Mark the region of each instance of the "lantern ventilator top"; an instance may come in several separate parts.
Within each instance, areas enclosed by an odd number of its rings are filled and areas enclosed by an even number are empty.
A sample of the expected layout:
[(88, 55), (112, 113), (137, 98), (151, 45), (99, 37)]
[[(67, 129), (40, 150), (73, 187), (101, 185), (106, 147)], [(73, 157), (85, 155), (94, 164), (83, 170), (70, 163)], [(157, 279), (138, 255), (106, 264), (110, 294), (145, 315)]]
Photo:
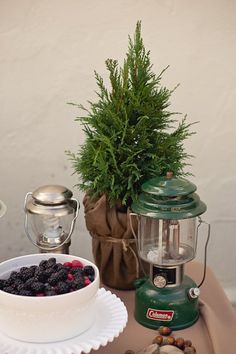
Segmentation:
[(32, 214), (47, 214), (51, 215), (53, 209), (54, 215), (58, 216), (62, 216), (67, 215), (72, 213), (74, 209), (73, 208), (74, 203), (67, 203), (70, 201), (73, 194), (70, 190), (63, 186), (57, 185), (45, 185), (47, 186), (42, 186), (37, 189), (32, 193), (27, 193), (32, 195), (32, 199), (28, 201), (26, 207), (28, 212)]
[(157, 177), (153, 178), (142, 185), (142, 191), (137, 200), (132, 205), (132, 209), (135, 213), (152, 218), (165, 219), (169, 219), (173, 220), (190, 218), (198, 216), (202, 214), (206, 211), (206, 206), (195, 192), (197, 188), (194, 184), (183, 178), (175, 178), (170, 171), (167, 176)]

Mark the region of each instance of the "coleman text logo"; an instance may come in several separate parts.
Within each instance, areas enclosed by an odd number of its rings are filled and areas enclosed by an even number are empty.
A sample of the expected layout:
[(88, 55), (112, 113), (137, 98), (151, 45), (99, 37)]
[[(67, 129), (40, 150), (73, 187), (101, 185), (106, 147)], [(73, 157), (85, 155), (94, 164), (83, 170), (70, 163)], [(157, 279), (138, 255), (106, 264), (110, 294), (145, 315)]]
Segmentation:
[(146, 315), (146, 317), (153, 320), (164, 321), (170, 321), (172, 320), (174, 315), (174, 311), (170, 310), (159, 310), (148, 308)]

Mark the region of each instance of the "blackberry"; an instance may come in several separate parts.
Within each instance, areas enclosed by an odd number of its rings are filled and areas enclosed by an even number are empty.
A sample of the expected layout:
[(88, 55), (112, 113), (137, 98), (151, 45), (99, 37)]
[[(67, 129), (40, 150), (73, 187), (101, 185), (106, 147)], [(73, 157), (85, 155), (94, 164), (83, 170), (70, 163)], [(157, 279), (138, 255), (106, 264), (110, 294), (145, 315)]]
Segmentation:
[(22, 290), (25, 290), (25, 286), (23, 282), (17, 286), (17, 290), (18, 292)]
[(28, 268), (24, 269), (24, 270), (20, 272), (20, 278), (24, 281), (25, 281), (30, 278), (34, 276), (34, 272), (33, 269)]
[(54, 273), (54, 269), (52, 268), (47, 268), (44, 272), (45, 276), (48, 278)]
[(15, 281), (15, 280), (20, 278), (20, 276), (18, 272), (14, 271), (12, 271), (9, 278), (10, 280)]
[(59, 274), (60, 273), (53, 273), (48, 279), (48, 283), (53, 286), (54, 286), (61, 280)]
[(64, 294), (69, 292), (70, 291), (70, 287), (68, 283), (66, 282), (61, 281), (57, 283), (56, 289), (58, 294)]
[(35, 270), (39, 267), (37, 265), (33, 265), (31, 267), (30, 265), (30, 269), (33, 271), (31, 272), (35, 272)]
[(93, 276), (95, 275), (95, 271), (93, 267), (89, 265), (87, 267), (86, 265), (83, 269), (83, 274), (87, 276)]
[(63, 264), (59, 263), (56, 263), (53, 267), (54, 271), (58, 271), (57, 272), (62, 269), (64, 269), (64, 268)]
[(70, 273), (72, 274), (76, 277), (81, 277), (83, 274), (83, 270), (80, 268), (70, 268)]
[(43, 260), (39, 263), (39, 267), (43, 269), (46, 269), (47, 265), (48, 260), (47, 262), (47, 260)]
[(46, 292), (45, 291), (45, 296), (53, 296), (57, 295), (56, 291), (54, 290), (50, 290)]
[(28, 269), (28, 267), (21, 267), (20, 269), (20, 273), (21, 273)]
[(0, 279), (0, 290), (2, 290), (5, 285), (5, 280), (4, 279)]
[(94, 281), (95, 277), (94, 275), (88, 275), (89, 280), (92, 282)]
[(61, 269), (61, 270), (52, 274), (48, 279), (48, 283), (52, 285), (56, 285), (59, 281), (63, 281), (67, 279), (67, 271), (63, 269)]
[(18, 290), (19, 285), (20, 286), (24, 286), (24, 285), (23, 281), (19, 278), (18, 278), (12, 283), (12, 287), (14, 287), (14, 289)]
[(46, 267), (44, 268), (49, 268), (54, 266), (56, 263), (56, 258), (52, 257), (53, 258), (49, 258), (46, 262)]
[(69, 291), (74, 291), (75, 289), (74, 284), (74, 280), (68, 280), (68, 278), (65, 282), (67, 283), (69, 287)]
[(12, 280), (8, 278), (8, 280), (7, 278), (4, 282), (4, 286), (6, 287), (11, 286), (11, 284), (14, 282)]
[(63, 269), (64, 269), (68, 272), (70, 272), (72, 269), (72, 267), (68, 265), (63, 264), (61, 265)]
[(46, 270), (44, 271), (42, 271), (38, 273), (36, 277), (38, 280), (39, 281), (45, 283), (49, 277), (51, 275), (47, 273), (46, 274)]
[(29, 290), (31, 290), (31, 287), (33, 283), (37, 282), (37, 278), (33, 277), (28, 279), (27, 279), (25, 283), (24, 284), (24, 289)]
[(9, 293), (14, 293), (15, 291), (14, 287), (10, 286), (7, 286), (3, 288), (3, 291)]
[(84, 279), (82, 278), (78, 278), (74, 280), (70, 283), (72, 283), (71, 286), (72, 286), (74, 290), (78, 290), (84, 287), (85, 286), (84, 283)]
[(19, 291), (18, 294), (18, 295), (27, 296), (33, 296), (33, 293), (29, 290), (23, 289)]
[(34, 272), (34, 276), (37, 277), (39, 276), (37, 275), (39, 275), (45, 271), (44, 268), (40, 267), (37, 267)]
[(33, 282), (31, 285), (31, 290), (35, 293), (40, 293), (44, 291), (44, 284), (38, 281), (37, 282)]
[(58, 274), (60, 278), (61, 281), (62, 279), (62, 281), (67, 279), (67, 276), (68, 272), (64, 269), (60, 269), (58, 272)]
[(45, 292), (48, 291), (54, 290), (54, 287), (49, 284), (50, 283), (45, 283), (44, 286), (44, 290)]

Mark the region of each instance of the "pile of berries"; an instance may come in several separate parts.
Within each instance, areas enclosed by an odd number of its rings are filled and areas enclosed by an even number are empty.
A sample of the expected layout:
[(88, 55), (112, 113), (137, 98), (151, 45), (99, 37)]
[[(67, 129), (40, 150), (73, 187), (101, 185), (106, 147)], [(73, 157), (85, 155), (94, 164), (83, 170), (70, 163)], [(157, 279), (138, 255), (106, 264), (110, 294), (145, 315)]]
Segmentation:
[(18, 271), (12, 271), (8, 279), (0, 279), (0, 290), (16, 295), (31, 296), (51, 296), (68, 293), (83, 288), (93, 282), (95, 277), (95, 272), (93, 267), (89, 265), (85, 266), (78, 260), (74, 260), (71, 262), (57, 263), (56, 258), (52, 257), (47, 260), (42, 260), (38, 265), (34, 265), (27, 267), (23, 267)]

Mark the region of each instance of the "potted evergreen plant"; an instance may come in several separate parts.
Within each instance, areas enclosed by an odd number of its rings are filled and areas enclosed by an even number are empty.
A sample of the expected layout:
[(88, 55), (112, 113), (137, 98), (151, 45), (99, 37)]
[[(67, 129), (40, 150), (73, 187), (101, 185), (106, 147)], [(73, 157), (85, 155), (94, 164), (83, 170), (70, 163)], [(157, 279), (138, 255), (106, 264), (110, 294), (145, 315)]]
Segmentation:
[(150, 58), (150, 51), (146, 51), (141, 34), (141, 23), (137, 22), (134, 38), (129, 38), (128, 52), (121, 67), (116, 60), (106, 59), (106, 67), (109, 73), (110, 89), (107, 88), (102, 77), (95, 71), (95, 76), (98, 89), (98, 100), (94, 103), (89, 101), (89, 108), (72, 103), (86, 114), (75, 119), (82, 125), (86, 138), (85, 142), (79, 149), (77, 153), (67, 152), (72, 162), (74, 171), (79, 177), (78, 187), (85, 192), (84, 202), (86, 226), (92, 238), (93, 253), (96, 263), (100, 270), (102, 282), (111, 287), (121, 289), (128, 289), (133, 288), (133, 282), (140, 274), (135, 242), (130, 228), (129, 217), (129, 208), (133, 200), (138, 196), (143, 182), (155, 176), (165, 175), (168, 171), (172, 171), (176, 176), (183, 175), (189, 157), (184, 148), (184, 142), (192, 133), (190, 129), (191, 124), (187, 124), (185, 116), (178, 120), (175, 112), (169, 112), (169, 100), (173, 91), (161, 86), (160, 81), (165, 68), (158, 76), (153, 73)]

